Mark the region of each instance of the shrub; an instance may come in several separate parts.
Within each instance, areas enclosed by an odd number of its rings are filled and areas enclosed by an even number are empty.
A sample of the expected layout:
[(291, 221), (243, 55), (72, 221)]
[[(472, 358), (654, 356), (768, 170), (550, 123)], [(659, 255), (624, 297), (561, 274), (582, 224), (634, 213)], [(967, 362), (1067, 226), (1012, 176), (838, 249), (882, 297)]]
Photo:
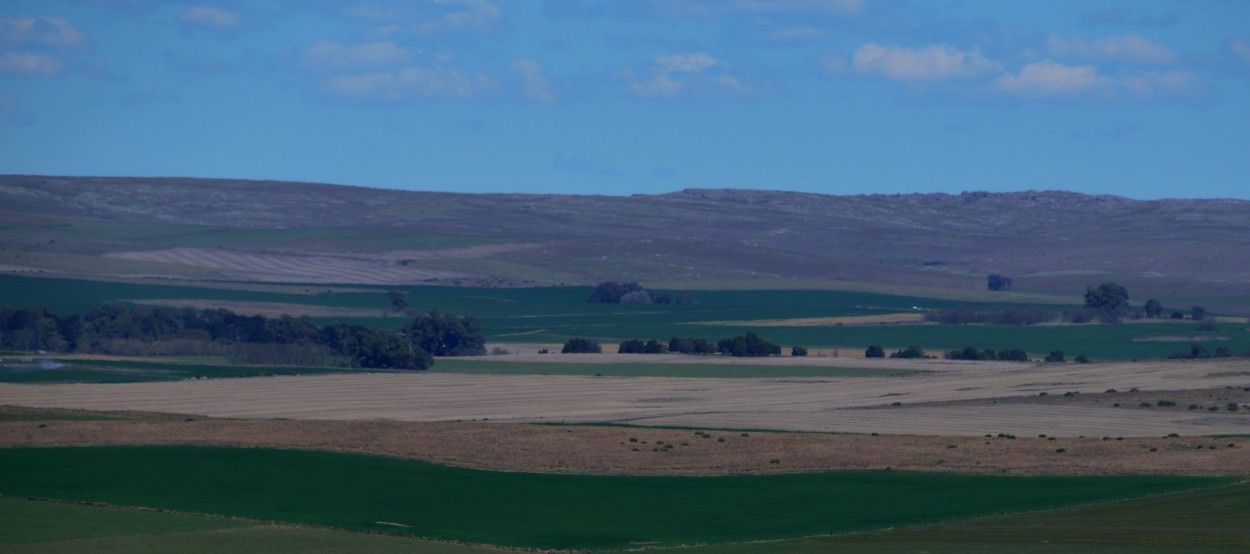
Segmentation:
[(808, 356), (808, 351), (806, 347), (796, 345), (791, 347), (791, 356), (796, 357), (804, 357)]
[(881, 345), (874, 344), (868, 347), (865, 352), (865, 358), (885, 358), (885, 353)]
[(583, 338), (572, 338), (567, 341), (562, 349), (561, 353), (601, 353), (602, 349), (597, 342)]
[(718, 352), (736, 357), (762, 357), (776, 355), (780, 355), (781, 351), (780, 346), (759, 337), (754, 332), (749, 332), (745, 335), (718, 341)]
[(1054, 350), (1047, 356), (1044, 361), (1050, 363), (1061, 363), (1065, 362), (1065, 356), (1063, 350)]
[(1090, 359), (1085, 355), (1079, 355), (1073, 360), (1079, 364), (1086, 364), (1090, 363)]
[(1029, 360), (1028, 354), (1024, 351), (1019, 349), (1005, 349), (998, 352), (997, 358), (1001, 361), (1011, 361), (1028, 362)]
[(890, 356), (890, 358), (907, 359), (918, 359), (927, 357), (919, 346), (909, 346), (907, 349), (894, 352)]
[(668, 344), (668, 351), (676, 353), (702, 355), (715, 353), (715, 349), (706, 339), (700, 338), (683, 338), (673, 337)]

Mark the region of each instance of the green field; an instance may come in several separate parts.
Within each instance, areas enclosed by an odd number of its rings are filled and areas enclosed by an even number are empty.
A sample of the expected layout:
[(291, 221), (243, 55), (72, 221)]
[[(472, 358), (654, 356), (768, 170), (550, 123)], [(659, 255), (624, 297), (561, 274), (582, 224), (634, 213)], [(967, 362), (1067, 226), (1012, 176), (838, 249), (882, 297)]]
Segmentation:
[[(347, 373), (365, 370), (319, 367), (294, 367), (231, 365), (224, 362), (217, 364), (161, 361), (109, 360), (60, 358), (66, 366), (53, 369), (41, 369), (32, 367), (28, 364), (8, 364), (0, 367), (0, 383), (63, 383), (70, 382), (93, 383), (124, 383), (181, 380), (204, 378), (225, 378), (256, 377), (280, 375), (309, 375), (333, 373)], [(366, 370), (376, 372), (387, 370)]]
[[(439, 287), (393, 287), (407, 292), (411, 311), (437, 310), (478, 317), (489, 341), (504, 343), (562, 343), (570, 337), (588, 337), (610, 344), (629, 339), (654, 339), (665, 341), (674, 336), (720, 339), (751, 332), (779, 344), (858, 349), (877, 343), (892, 351), (913, 345), (935, 350), (1020, 348), (1039, 358), (1054, 350), (1062, 350), (1071, 357), (1083, 354), (1095, 360), (1158, 359), (1189, 347), (1189, 342), (1141, 341), (1150, 337), (1217, 337), (1204, 343), (1209, 350), (1228, 346), (1236, 355), (1250, 351), (1250, 332), (1244, 324), (1220, 323), (1215, 332), (1203, 330), (1194, 322), (1127, 323), (1115, 325), (1050, 325), (1028, 326), (975, 325), (902, 325), (779, 327), (752, 325), (751, 321), (880, 314), (961, 306), (989, 309), (1026, 304), (956, 302), (918, 297), (828, 290), (742, 290), (694, 291), (698, 305), (633, 305), (585, 303), (590, 287), (499, 288)], [(194, 299), (251, 302), (270, 302), (379, 311), (389, 303), (385, 292), (325, 292), (327, 287), (309, 285), (297, 292), (285, 293), (187, 286), (171, 286), (0, 276), (0, 306), (43, 305), (58, 313), (84, 313), (109, 300)], [(347, 323), (398, 329), (407, 319), (400, 317), (334, 318)], [(1058, 310), (1060, 305), (1026, 305)], [(710, 322), (745, 322), (724, 326)]]
[(1201, 477), (1027, 477), (849, 473), (791, 474), (760, 476), (685, 477), (632, 477), (511, 473), (474, 470), (351, 454), (278, 450), (182, 447), (90, 447), (82, 448), (16, 448), (0, 450), (0, 493), (136, 506), (320, 526), (530, 548), (621, 548), (643, 545), (712, 544), (866, 531), (1060, 507), (1230, 484), (1236, 479)]
[[(923, 552), (934, 554), (1021, 552), (1037, 553), (1072, 552), (1143, 554), (1240, 553), (1250, 549), (1250, 493), (1243, 484), (1046, 511), (975, 519), (951, 523), (814, 538), (695, 547), (681, 552), (737, 554), (877, 553), (896, 554)], [(215, 550), (244, 554), (278, 552), (327, 552), (469, 554), (495, 551), (487, 548), (326, 529), (274, 525), (248, 521), (0, 497), (0, 548), (11, 553), (69, 553), (111, 551), (134, 553), (200, 552), (209, 544)]]

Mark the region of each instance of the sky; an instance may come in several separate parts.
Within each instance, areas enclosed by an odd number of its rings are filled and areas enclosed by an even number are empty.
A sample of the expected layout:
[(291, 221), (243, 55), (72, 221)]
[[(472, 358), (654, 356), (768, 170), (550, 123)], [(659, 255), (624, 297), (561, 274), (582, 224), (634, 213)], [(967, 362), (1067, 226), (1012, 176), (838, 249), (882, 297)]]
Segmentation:
[(688, 188), (753, 188), (837, 194), (1036, 190), (1055, 189), (1143, 198), (1250, 198), (1250, 1), (746, 0), (202, 0), (0, 0), (0, 174), (205, 177), (305, 181), (417, 190), (627, 195), (663, 193)]

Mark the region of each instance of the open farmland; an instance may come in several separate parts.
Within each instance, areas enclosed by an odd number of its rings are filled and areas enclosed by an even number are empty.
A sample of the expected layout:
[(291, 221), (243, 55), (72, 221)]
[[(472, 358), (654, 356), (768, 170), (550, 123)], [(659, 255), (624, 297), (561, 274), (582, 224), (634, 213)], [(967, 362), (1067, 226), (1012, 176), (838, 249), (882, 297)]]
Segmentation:
[[(518, 422), (600, 422), (682, 426), (839, 432), (978, 436), (989, 433), (1119, 436), (1242, 434), (1250, 432), (1250, 410), (1227, 411), (1225, 404), (1250, 405), (1250, 374), (1241, 360), (1091, 364), (1040, 364), (915, 361), (909, 363), (823, 358), (828, 366), (922, 369), (923, 373), (872, 377), (718, 379), (714, 378), (628, 378), (546, 375), (471, 375), (448, 373), (302, 376), (238, 380), (213, 380), (112, 384), (0, 385), (0, 404), (106, 410), (134, 410), (251, 418), (376, 419), (435, 421), (483, 419)], [(1140, 407), (1179, 395), (1176, 391), (1200, 391), (1170, 407)]]

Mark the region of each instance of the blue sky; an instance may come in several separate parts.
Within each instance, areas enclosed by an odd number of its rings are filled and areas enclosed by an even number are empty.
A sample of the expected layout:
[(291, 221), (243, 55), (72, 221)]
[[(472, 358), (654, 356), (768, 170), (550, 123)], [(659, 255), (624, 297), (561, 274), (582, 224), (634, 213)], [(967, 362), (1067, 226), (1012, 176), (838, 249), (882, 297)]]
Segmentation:
[(604, 194), (662, 193), (689, 187), (765, 188), (840, 194), (1061, 189), (1135, 197), (1250, 197), (1250, 1), (1168, 1), (642, 0), (628, 1), (550, 0), (297, 1), (5, 0), (0, 5), (0, 173), (213, 177), (310, 181), (423, 190)]

